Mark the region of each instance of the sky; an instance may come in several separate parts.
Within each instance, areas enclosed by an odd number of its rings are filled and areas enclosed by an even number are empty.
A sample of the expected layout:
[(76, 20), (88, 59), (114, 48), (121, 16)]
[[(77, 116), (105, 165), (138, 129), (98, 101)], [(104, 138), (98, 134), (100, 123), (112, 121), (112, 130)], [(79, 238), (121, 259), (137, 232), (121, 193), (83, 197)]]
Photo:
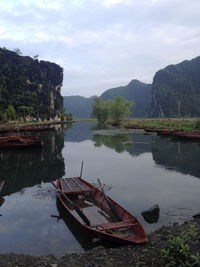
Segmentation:
[(200, 0), (73, 0), (0, 0), (0, 46), (12, 50), (19, 48), (24, 56), (32, 56), (39, 55), (39, 60), (45, 60), (53, 62), (64, 68), (64, 80), (61, 92), (62, 96), (77, 95), (88, 97), (95, 95), (101, 95), (106, 89), (127, 85), (133, 78), (145, 83), (151, 83), (156, 72), (170, 64), (174, 64), (200, 56)]

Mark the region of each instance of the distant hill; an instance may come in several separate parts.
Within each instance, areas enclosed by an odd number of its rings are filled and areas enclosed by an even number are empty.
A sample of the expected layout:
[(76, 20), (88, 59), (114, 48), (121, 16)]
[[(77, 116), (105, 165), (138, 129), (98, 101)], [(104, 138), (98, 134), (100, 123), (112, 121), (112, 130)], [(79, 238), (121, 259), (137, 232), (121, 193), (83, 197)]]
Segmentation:
[[(113, 99), (117, 96), (123, 96), (126, 100), (133, 101), (134, 105), (131, 111), (132, 111), (131, 117), (147, 117), (148, 115), (150, 105), (151, 95), (151, 85), (143, 83), (137, 80), (132, 80), (127, 86), (123, 86), (115, 88), (109, 89), (102, 94), (101, 96), (104, 101), (108, 100)], [(80, 118), (88, 118), (92, 111), (92, 106), (93, 100), (95, 96), (89, 97), (91, 98), (87, 98), (80, 96), (65, 96), (63, 101), (66, 112), (72, 113), (73, 117)]]
[[(117, 96), (123, 96), (126, 100), (135, 102), (131, 110), (132, 112), (131, 117), (177, 117), (180, 109), (180, 117), (200, 117), (200, 57), (197, 57), (191, 60), (187, 60), (175, 65), (170, 65), (158, 71), (154, 76), (152, 85), (143, 83), (137, 80), (132, 80), (128, 85), (106, 90), (101, 96), (104, 101), (113, 99)], [(74, 117), (88, 117), (92, 110), (92, 103), (94, 97), (88, 98), (77, 96), (64, 98), (64, 105), (67, 112), (71, 112)]]
[(117, 96), (123, 96), (126, 100), (135, 102), (131, 110), (132, 114), (131, 113), (131, 117), (147, 117), (149, 113), (150, 104), (151, 98), (151, 84), (146, 84), (141, 82), (137, 80), (132, 80), (128, 85), (110, 89), (104, 92), (101, 96), (104, 101), (108, 100), (113, 99)]
[(180, 115), (187, 117), (193, 117), (200, 116), (200, 57), (196, 57), (190, 61), (187, 60), (175, 65), (170, 65), (165, 68), (158, 71), (155, 75), (153, 79), (152, 90), (152, 98), (150, 110), (150, 116), (157, 117), (171, 117), (178, 116), (179, 104), (178, 104), (180, 99)]
[(92, 106), (93, 100), (95, 96), (89, 97), (91, 98), (87, 98), (80, 96), (66, 96), (64, 97), (63, 98), (63, 104), (65, 109), (67, 113), (71, 113), (72, 114), (74, 118), (89, 118), (92, 111)]

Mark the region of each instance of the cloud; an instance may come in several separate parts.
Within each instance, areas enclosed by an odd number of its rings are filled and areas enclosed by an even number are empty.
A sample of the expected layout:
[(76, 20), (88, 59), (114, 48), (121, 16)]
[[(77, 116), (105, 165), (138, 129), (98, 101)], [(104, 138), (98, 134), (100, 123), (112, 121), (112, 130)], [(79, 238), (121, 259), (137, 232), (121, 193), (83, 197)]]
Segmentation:
[(64, 85), (62, 91), (63, 95), (73, 94), (73, 90), (84, 96), (99, 95), (107, 88), (129, 83), (131, 79), (137, 78), (144, 82), (151, 82), (156, 71), (170, 64), (174, 64), (186, 59), (190, 59), (200, 54), (199, 40), (200, 36), (200, 0), (189, 1), (181, 0), (142, 0), (138, 1), (120, 0), (47, 0), (17, 0), (13, 1), (1, 0), (0, 21), (0, 47), (4, 46), (11, 50), (17, 47), (26, 55), (34, 56), (39, 53), (39, 58), (60, 64), (64, 69)]
[(134, 2), (130, 0), (104, 0), (103, 3), (104, 6), (108, 8), (109, 8), (117, 4), (130, 5)]

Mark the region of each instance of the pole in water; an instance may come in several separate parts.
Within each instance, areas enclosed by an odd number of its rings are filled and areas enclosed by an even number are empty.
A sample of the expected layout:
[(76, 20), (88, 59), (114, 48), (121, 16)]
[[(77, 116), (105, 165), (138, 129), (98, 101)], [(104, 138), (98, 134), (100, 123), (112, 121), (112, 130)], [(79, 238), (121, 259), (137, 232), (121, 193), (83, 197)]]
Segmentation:
[(83, 161), (82, 161), (81, 165), (80, 178), (82, 178), (83, 165)]

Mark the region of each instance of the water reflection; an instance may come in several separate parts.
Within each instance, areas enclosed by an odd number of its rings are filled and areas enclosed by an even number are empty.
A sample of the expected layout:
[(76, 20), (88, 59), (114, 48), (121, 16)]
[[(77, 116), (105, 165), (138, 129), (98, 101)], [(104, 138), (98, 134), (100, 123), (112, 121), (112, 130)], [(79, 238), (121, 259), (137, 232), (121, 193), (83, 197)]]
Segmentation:
[(153, 140), (152, 145), (152, 153), (154, 161), (158, 164), (166, 168), (167, 169), (176, 170), (184, 174), (189, 174), (196, 177), (200, 178), (200, 167), (199, 163), (200, 155), (200, 147), (198, 143), (187, 143), (176, 141), (178, 142), (172, 142), (170, 141), (166, 138), (160, 138), (158, 137)]
[(42, 181), (46, 182), (63, 176), (65, 172), (64, 160), (62, 156), (62, 150), (64, 146), (64, 129), (60, 132), (49, 132), (42, 136), (44, 143), (44, 149), (11, 150), (0, 150), (0, 177), (4, 178), (5, 182), (4, 186), (2, 190), (2, 195), (8, 195), (15, 192), (19, 191), (26, 187), (31, 187), (42, 182)]
[(64, 141), (71, 142), (82, 142), (86, 140), (91, 140), (93, 135), (91, 129), (94, 125), (94, 123), (78, 122), (79, 123), (74, 123), (72, 128), (69, 128), (66, 133), (64, 137)]
[[(56, 132), (45, 132), (43, 138), (45, 145), (43, 150), (13, 151), (0, 151), (0, 177), (5, 179), (5, 183), (1, 193), (3, 197), (0, 213), (4, 215), (0, 219), (1, 238), (0, 249), (1, 253), (11, 252), (26, 253), (34, 255), (43, 255), (52, 254), (61, 256), (67, 251), (82, 251), (94, 244), (79, 230), (65, 218), (58, 221), (50, 216), (57, 213), (57, 209), (61, 213), (56, 204), (56, 192), (48, 182), (64, 176), (67, 166), (67, 176), (74, 177), (79, 174), (81, 161), (84, 160), (83, 177), (92, 184), (96, 183), (96, 178), (100, 177), (102, 182), (109, 186), (108, 195), (137, 217), (143, 225), (147, 233), (159, 228), (161, 225), (176, 221), (183, 221), (190, 218), (194, 214), (199, 212), (199, 195), (200, 187), (199, 180), (193, 177), (200, 177), (200, 168), (199, 164), (200, 152), (200, 146), (196, 143), (188, 143), (172, 142), (167, 138), (162, 138), (158, 136), (146, 135), (142, 132), (134, 132), (117, 129), (98, 129), (91, 123), (75, 123), (71, 129), (58, 128)], [(145, 211), (156, 203), (160, 206), (159, 217), (150, 224), (142, 217), (141, 212)]]
[(142, 212), (141, 214), (146, 222), (150, 223), (148, 224), (158, 223), (160, 214), (160, 210), (158, 205), (154, 205), (154, 206), (147, 210)]
[(102, 146), (102, 144), (110, 148), (115, 149), (116, 152), (120, 153), (124, 151), (128, 148), (133, 146), (133, 144), (131, 140), (131, 136), (127, 134), (120, 134), (115, 136), (109, 135), (101, 135), (97, 134), (95, 135), (94, 135), (92, 140), (95, 142), (94, 146), (98, 147)]

